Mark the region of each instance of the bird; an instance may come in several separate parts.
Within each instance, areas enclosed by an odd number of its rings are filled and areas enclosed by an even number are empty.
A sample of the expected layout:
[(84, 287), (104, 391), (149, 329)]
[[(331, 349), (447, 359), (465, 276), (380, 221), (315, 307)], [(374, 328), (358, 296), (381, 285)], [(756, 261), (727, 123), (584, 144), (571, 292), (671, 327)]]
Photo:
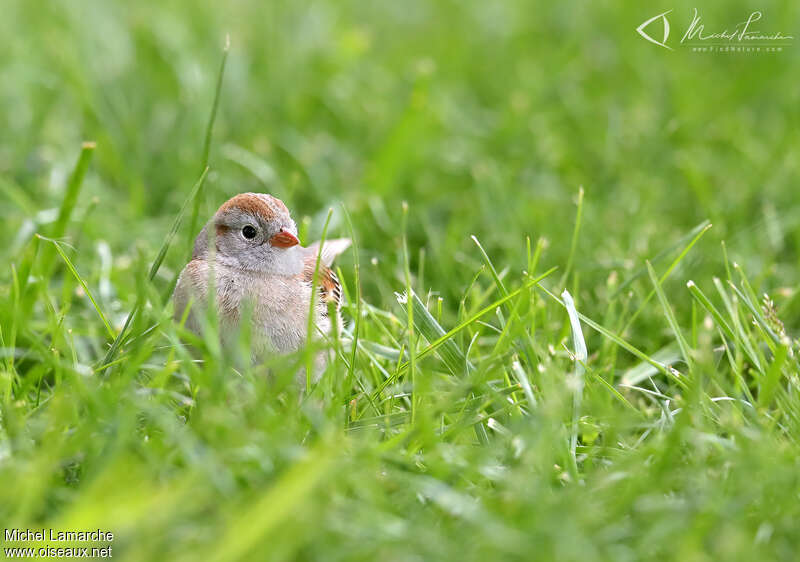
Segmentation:
[[(314, 324), (319, 333), (329, 334), (333, 322), (337, 322), (342, 300), (341, 283), (331, 268), (333, 260), (350, 246), (351, 242), (348, 238), (331, 239), (304, 247), (300, 245), (297, 228), (286, 206), (280, 199), (266, 193), (241, 193), (224, 202), (196, 237), (191, 258), (180, 274), (173, 295), (175, 321), (182, 321), (187, 310), (185, 327), (199, 336), (204, 327), (204, 311), (208, 305), (211, 284), (216, 294), (215, 302), (223, 347), (233, 347), (244, 317), (251, 321), (251, 361), (258, 362), (273, 356), (294, 353), (306, 345), (314, 273), (317, 272)], [(317, 357), (315, 376), (324, 368), (325, 360)], [(329, 312), (329, 305), (333, 305), (334, 319)]]

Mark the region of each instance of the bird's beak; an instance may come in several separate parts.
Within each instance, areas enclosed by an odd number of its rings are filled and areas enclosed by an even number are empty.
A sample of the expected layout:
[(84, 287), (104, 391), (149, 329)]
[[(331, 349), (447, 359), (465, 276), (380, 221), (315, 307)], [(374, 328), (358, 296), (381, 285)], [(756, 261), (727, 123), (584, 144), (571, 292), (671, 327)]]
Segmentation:
[(272, 236), (269, 240), (269, 242), (272, 246), (282, 248), (287, 248), (295, 246), (299, 244), (299, 239), (290, 232), (286, 230), (282, 229), (280, 232)]

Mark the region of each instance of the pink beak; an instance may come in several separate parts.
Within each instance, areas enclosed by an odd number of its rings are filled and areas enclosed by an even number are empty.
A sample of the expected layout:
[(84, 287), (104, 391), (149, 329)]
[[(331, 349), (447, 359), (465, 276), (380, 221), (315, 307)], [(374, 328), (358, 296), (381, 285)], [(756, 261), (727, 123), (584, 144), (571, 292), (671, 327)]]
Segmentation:
[(282, 229), (280, 232), (272, 236), (269, 240), (270, 244), (275, 247), (286, 248), (295, 246), (299, 244), (299, 240), (292, 233)]

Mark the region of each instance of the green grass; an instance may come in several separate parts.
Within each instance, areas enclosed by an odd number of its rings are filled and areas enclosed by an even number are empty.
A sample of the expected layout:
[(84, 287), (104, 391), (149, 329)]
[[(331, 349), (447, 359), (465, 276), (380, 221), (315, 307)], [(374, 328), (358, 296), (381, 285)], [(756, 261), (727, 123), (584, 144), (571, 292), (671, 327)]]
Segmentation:
[[(636, 3), (421, 2), (212, 2), (124, 3), (89, 1), (37, 3), (9, 0), (0, 19), (0, 235), (0, 407), (0, 527), (111, 530), (114, 557), (132, 560), (794, 560), (800, 545), (800, 361), (800, 256), (798, 44), (777, 55), (709, 55), (667, 51), (638, 38), (634, 28), (658, 11)], [(314, 351), (253, 366), (243, 356), (221, 350), (213, 332), (196, 338), (173, 321), (169, 295), (198, 228), (229, 196), (246, 191), (272, 192), (292, 209), (305, 241), (350, 235), (357, 243), (336, 264), (347, 296), (342, 333), (327, 342), (335, 358), (318, 384), (305, 393), (294, 376)], [(703, 7), (706, 21), (740, 21), (755, 7), (764, 13), (763, 27), (793, 33), (800, 11), (796, 3), (767, 0), (762, 4), (727, 3)], [(674, 3), (675, 31), (694, 5)]]

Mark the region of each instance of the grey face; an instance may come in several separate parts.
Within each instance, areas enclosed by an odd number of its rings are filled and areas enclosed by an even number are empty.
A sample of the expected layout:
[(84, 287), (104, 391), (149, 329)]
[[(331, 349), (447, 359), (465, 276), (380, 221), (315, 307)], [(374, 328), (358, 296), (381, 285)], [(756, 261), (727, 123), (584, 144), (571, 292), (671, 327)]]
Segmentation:
[[(287, 212), (269, 204), (256, 194), (252, 194), (243, 204), (221, 208), (209, 224), (203, 229), (195, 245), (195, 254), (208, 255), (209, 243), (213, 242), (213, 249), (216, 261), (227, 266), (249, 271), (287, 275), (298, 274), (303, 266), (300, 246), (284, 247), (277, 243), (273, 237), (283, 232), (297, 237), (297, 227)], [(198, 245), (206, 246), (199, 249)]]

